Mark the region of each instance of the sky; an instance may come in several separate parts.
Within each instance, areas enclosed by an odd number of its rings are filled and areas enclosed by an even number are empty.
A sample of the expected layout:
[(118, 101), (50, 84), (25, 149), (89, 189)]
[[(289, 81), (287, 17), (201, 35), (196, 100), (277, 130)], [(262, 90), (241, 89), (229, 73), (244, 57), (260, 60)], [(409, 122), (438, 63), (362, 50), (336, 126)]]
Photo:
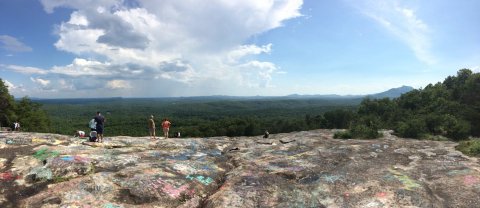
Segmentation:
[(376, 93), (405, 85), (420, 89), (431, 83), (441, 82), (448, 76), (455, 75), (459, 69), (467, 68), (480, 73), (480, 0), (453, 1), (447, 0), (244, 0), (0, 0), (0, 77), (15, 97), (56, 98), (138, 97), (169, 97), (223, 95), (238, 96), (282, 96), (292, 94), (324, 94), (355, 95)]

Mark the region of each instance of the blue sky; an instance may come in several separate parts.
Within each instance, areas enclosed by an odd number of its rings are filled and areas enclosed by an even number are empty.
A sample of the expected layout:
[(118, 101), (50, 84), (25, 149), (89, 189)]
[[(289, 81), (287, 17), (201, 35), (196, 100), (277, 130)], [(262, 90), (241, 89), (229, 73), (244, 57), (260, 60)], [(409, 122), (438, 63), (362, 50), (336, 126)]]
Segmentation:
[(48, 98), (109, 97), (115, 96), (134, 97), (192, 96), (211, 95), (236, 95), (243, 96), (256, 95), (273, 96), (293, 94), (364, 94), (380, 92), (391, 88), (407, 85), (419, 88), (438, 82), (464, 68), (480, 71), (480, 1), (472, 0), (453, 1), (447, 0), (428, 1), (410, 0), (327, 0), (323, 1), (309, 0), (180, 0), (176, 1), (126, 0), (1, 0), (0, 5), (0, 76), (7, 84), (11, 93), (16, 97), (26, 96)]

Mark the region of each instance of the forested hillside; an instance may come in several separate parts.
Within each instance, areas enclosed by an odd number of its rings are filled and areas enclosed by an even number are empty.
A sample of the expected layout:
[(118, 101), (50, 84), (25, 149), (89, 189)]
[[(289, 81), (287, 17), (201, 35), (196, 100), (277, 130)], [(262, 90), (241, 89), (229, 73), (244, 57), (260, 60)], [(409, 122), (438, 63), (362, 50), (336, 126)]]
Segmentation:
[[(181, 132), (183, 137), (240, 136), (261, 135), (266, 129), (271, 133), (279, 133), (324, 128), (344, 128), (350, 130), (336, 136), (343, 138), (377, 138), (379, 129), (393, 129), (398, 136), (410, 138), (428, 138), (432, 139), (445, 138), (456, 140), (466, 139), (470, 136), (480, 136), (480, 74), (467, 69), (462, 69), (454, 76), (449, 76), (442, 82), (427, 85), (426, 88), (413, 90), (393, 99), (387, 98), (377, 99), (373, 96), (364, 99), (360, 98), (280, 97), (273, 98), (263, 97), (250, 97), (244, 98), (232, 97), (154, 98), (143, 98), (70, 99), (38, 100), (36, 104), (26, 97), (15, 102), (2, 81), (0, 96), (1, 103), (0, 122), (5, 127), (18, 119), (26, 131), (45, 131), (69, 135), (76, 130), (88, 130), (87, 123), (98, 110), (107, 118), (105, 136), (125, 135), (130, 136), (147, 136), (147, 121), (150, 115), (154, 115), (158, 126), (163, 118), (169, 118), (173, 124), (170, 132)], [(45, 115), (46, 111), (50, 118)]]
[[(287, 132), (321, 128), (334, 127), (338, 125), (337, 115), (346, 114), (351, 115), (356, 106), (360, 103), (362, 99), (270, 99), (266, 98), (258, 99), (232, 99), (228, 100), (207, 98), (155, 98), (135, 99), (112, 98), (108, 99), (41, 100), (43, 107), (51, 117), (53, 125), (52, 133), (71, 134), (76, 130), (88, 130), (87, 123), (94, 115), (96, 111), (101, 111), (106, 118), (105, 131), (106, 136), (124, 135), (135, 136), (144, 136), (148, 135), (147, 122), (150, 115), (154, 115), (158, 126), (165, 116), (172, 122), (171, 132), (181, 132), (182, 136), (206, 137), (211, 136), (245, 136), (260, 135), (266, 130), (272, 133)], [(324, 117), (323, 112), (332, 111)], [(344, 128), (349, 127), (345, 124)]]
[(15, 101), (13, 96), (9, 94), (8, 88), (0, 77), (0, 127), (13, 128), (13, 122), (19, 122), (21, 126), (21, 130), (25, 131), (46, 132), (50, 131), (50, 121), (46, 113), (41, 109), (41, 105), (37, 103), (31, 101), (29, 98), (25, 97), (17, 101)]
[(343, 135), (337, 135), (346, 138), (355, 137), (373, 138), (377, 136), (377, 130), (381, 128), (386, 129), (393, 129), (398, 136), (409, 138), (425, 138), (435, 139), (440, 137), (444, 137), (455, 140), (461, 140), (466, 139), (470, 136), (480, 137), (480, 73), (474, 73), (466, 68), (458, 71), (456, 76), (449, 76), (442, 82), (427, 85), (425, 88), (411, 91), (393, 100), (387, 98), (383, 99), (364, 99), (357, 110), (355, 118), (350, 121), (350, 131)]

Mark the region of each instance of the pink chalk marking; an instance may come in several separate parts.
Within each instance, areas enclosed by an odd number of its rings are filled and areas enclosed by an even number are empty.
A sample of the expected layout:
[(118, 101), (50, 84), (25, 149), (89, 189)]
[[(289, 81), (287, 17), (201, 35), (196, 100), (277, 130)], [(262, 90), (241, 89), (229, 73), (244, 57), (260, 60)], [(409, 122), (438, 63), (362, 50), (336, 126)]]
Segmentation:
[(74, 160), (80, 162), (84, 163), (89, 162), (89, 160), (91, 159), (80, 156), (74, 156)]
[(14, 176), (15, 175), (11, 173), (13, 172), (3, 172), (5, 173), (0, 173), (0, 180), (8, 181), (17, 180), (15, 179), (19, 179), (22, 177), (18, 176), (20, 175)]
[(479, 181), (478, 177), (470, 175), (466, 175), (465, 177), (464, 175), (464, 184), (467, 186), (471, 186), (475, 185), (479, 183)]
[(184, 191), (187, 195), (192, 196), (196, 192), (192, 189), (189, 190), (189, 185), (187, 184), (183, 185), (178, 188), (164, 181), (160, 178), (156, 179), (158, 180), (153, 181), (150, 185), (156, 188), (161, 187), (161, 190), (168, 195), (173, 198), (178, 198)]
[(183, 192), (187, 191), (189, 187), (189, 186), (185, 184), (185, 185), (180, 186), (179, 188), (175, 188), (174, 186), (170, 184), (166, 184), (162, 189), (163, 192), (167, 194), (171, 197), (174, 198), (178, 198), (181, 194)]
[(376, 197), (378, 197), (382, 198), (386, 196), (388, 194), (385, 192), (380, 192), (376, 194)]

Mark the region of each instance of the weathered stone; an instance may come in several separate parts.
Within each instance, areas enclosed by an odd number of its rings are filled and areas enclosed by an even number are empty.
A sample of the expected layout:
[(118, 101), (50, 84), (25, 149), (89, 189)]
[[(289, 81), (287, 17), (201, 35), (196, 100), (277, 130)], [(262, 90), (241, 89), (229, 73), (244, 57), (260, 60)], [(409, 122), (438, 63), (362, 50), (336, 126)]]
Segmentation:
[(7, 159), (5, 158), (0, 158), (0, 169), (3, 169), (5, 166), (7, 162)]
[(106, 138), (103, 143), (91, 143), (81, 139), (57, 135), (29, 133), (1, 134), (4, 140), (15, 137), (15, 141), (31, 141), (31, 145), (25, 144), (16, 145), (0, 143), (4, 167), (0, 175), (0, 207), (172, 207), (393, 207), (477, 207), (480, 202), (480, 166), (477, 159), (463, 155), (454, 149), (455, 142), (444, 142), (422, 141), (398, 138), (385, 131), (383, 138), (376, 140), (335, 140), (331, 138), (336, 130), (316, 130), (303, 132), (272, 134), (270, 138), (248, 137), (229, 138), (225, 137), (152, 140), (147, 137), (136, 138), (127, 136)]
[(31, 156), (23, 156), (19, 155), (12, 161), (13, 167), (12, 165), (11, 171), (19, 175), (27, 175), (27, 173), (29, 173), (32, 168), (40, 166), (43, 166), (42, 161), (39, 160)]

